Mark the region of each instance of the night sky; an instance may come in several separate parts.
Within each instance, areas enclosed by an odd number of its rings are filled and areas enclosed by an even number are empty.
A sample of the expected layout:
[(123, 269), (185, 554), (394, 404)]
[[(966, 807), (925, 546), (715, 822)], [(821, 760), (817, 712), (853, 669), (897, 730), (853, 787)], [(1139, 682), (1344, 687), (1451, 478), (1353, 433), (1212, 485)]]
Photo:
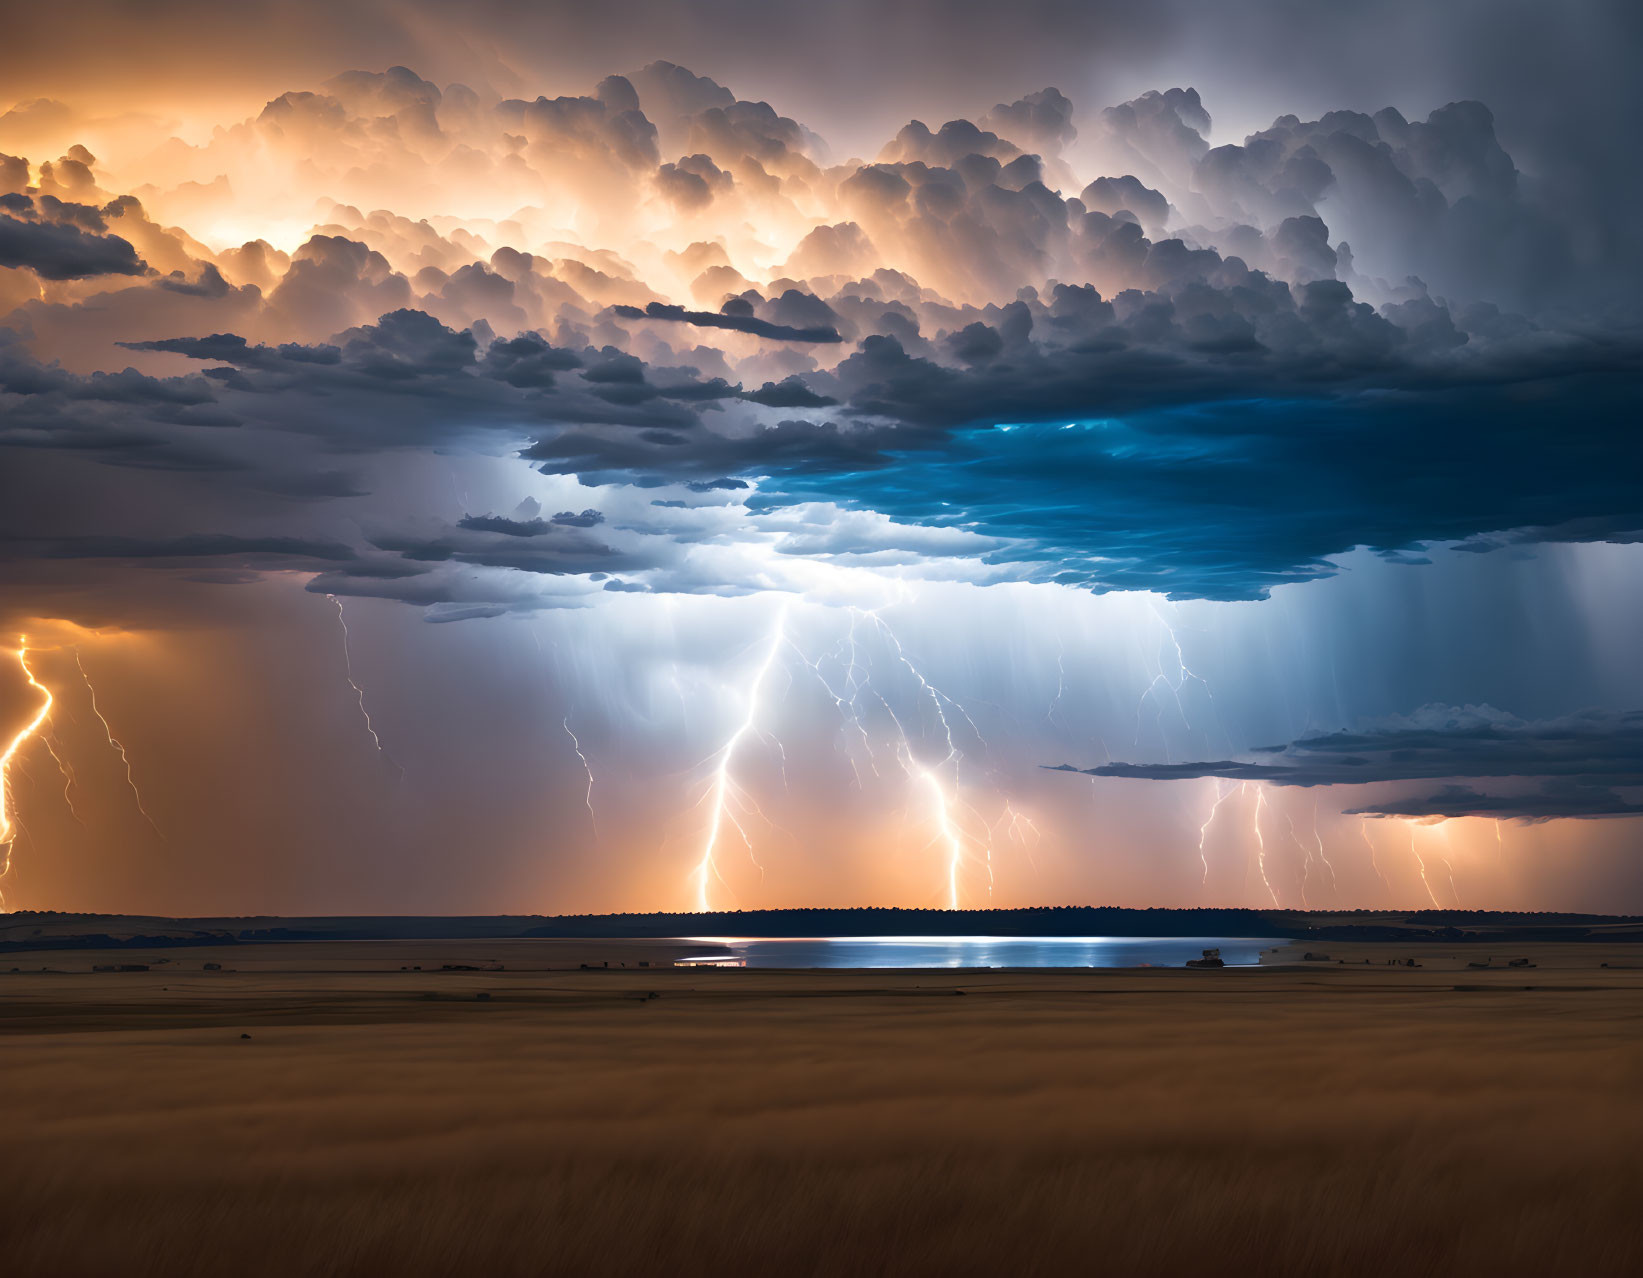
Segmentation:
[(1619, 3), (1045, 3), (508, 5), (251, 3), (83, 4), (71, 50), (51, 9), (5, 2), (0, 74), (0, 838), (5, 907), (170, 913), (559, 912), (833, 905), (1209, 905), (1643, 911), (1643, 332), (1638, 9)]

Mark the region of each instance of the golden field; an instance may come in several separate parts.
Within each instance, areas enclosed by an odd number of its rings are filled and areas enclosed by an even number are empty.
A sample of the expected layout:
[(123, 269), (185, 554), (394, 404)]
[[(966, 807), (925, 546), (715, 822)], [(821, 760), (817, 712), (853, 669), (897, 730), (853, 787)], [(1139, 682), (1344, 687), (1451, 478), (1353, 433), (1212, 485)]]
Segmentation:
[[(675, 954), (665, 942), (331, 942), (134, 952), (44, 952), (0, 955), (0, 1252), (7, 1275), (564, 1275), (906, 1274), (1617, 1275), (1643, 1272), (1643, 961), (1622, 948), (1519, 946), (1536, 968), (1475, 971), (1466, 951), (1432, 950), (1417, 970), (1385, 966), (1397, 946), (1336, 947), (1351, 963), (1216, 971), (886, 973), (636, 969)], [(92, 964), (150, 962), (152, 971), (94, 974)], [(502, 964), (503, 971), (437, 971), (443, 964)]]

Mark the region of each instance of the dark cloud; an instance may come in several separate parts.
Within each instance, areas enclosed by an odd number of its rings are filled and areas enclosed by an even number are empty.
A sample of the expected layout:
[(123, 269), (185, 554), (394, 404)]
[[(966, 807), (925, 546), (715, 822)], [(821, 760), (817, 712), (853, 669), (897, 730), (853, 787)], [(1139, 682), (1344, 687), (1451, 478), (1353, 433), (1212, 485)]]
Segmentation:
[(1527, 794), (1490, 795), (1462, 786), (1447, 786), (1427, 795), (1402, 798), (1346, 810), (1343, 815), (1408, 818), (1412, 819), (1474, 817), (1534, 823), (1559, 819), (1595, 819), (1643, 815), (1643, 804), (1625, 798), (1611, 788), (1577, 785), (1549, 786)]
[(1489, 796), (1457, 784), (1413, 797), (1390, 799), (1352, 809), (1349, 814), (1421, 817), (1478, 815), (1539, 820), (1562, 816), (1623, 816), (1641, 810), (1614, 790), (1643, 786), (1643, 711), (1594, 710), (1554, 719), (1522, 720), (1489, 707), (1428, 706), (1410, 716), (1379, 721), (1362, 729), (1303, 738), (1287, 745), (1257, 749), (1255, 760), (1151, 764), (1111, 763), (1083, 770), (1060, 764), (1058, 769), (1100, 777), (1154, 780), (1182, 780), (1212, 777), (1282, 786), (1313, 787), (1470, 778), (1540, 782), (1538, 791)]
[(92, 233), (70, 222), (30, 221), (0, 213), (0, 267), (27, 267), (44, 279), (53, 281), (72, 280), (109, 275), (143, 275), (148, 268), (128, 241), (117, 236)]
[(33, 553), (49, 558), (72, 559), (186, 559), (231, 557), (249, 560), (278, 559), (315, 560), (325, 562), (353, 559), (356, 553), (346, 545), (279, 536), (252, 537), (229, 534), (193, 534), (185, 536), (157, 539), (111, 536), (67, 538), (34, 544)]
[[(404, 69), (346, 74), (276, 99), (246, 130), (259, 146), (294, 145), (343, 174), (403, 170), (424, 181), (446, 161), (561, 183), (613, 226), (659, 190), (682, 211), (736, 200), (734, 217), (826, 207), (774, 280), (730, 292), (716, 312), (672, 305), (617, 251), (526, 239), (522, 222), (468, 229), (334, 203), (300, 249), (216, 255), (161, 230), (130, 197), (104, 198), (90, 153), (65, 155), (50, 191), (6, 197), (16, 225), (142, 251), (162, 273), (150, 284), (61, 306), (29, 301), (17, 324), (37, 346), (99, 322), (139, 367), (79, 374), (11, 339), (0, 345), (1, 447), (77, 454), (123, 469), (219, 476), (220, 492), (351, 498), (366, 492), (375, 457), (477, 442), (590, 484), (758, 486), (754, 512), (819, 502), (976, 537), (991, 569), (1098, 590), (1148, 588), (1179, 598), (1244, 599), (1335, 570), (1334, 558), (1361, 545), (1413, 564), (1431, 541), (1482, 550), (1531, 539), (1628, 540), (1643, 530), (1634, 411), (1643, 358), (1639, 327), (1539, 307), (1540, 279), (1566, 276), (1574, 226), (1504, 147), (1489, 109), (1462, 98), (1417, 120), (1389, 109), (1285, 116), (1239, 143), (1213, 147), (1205, 96), (1183, 84), (1078, 116), (1085, 142), (1122, 164), (1078, 189), (1062, 151), (1078, 135), (1071, 99), (1053, 88), (1009, 99), (981, 119), (906, 124), (874, 162), (821, 168), (817, 139), (794, 120), (673, 63), (655, 63), (582, 96), (496, 99)], [(588, 516), (468, 516), (448, 534), (401, 536), (391, 553), (505, 566)], [(1431, 254), (1457, 284), (1507, 277), (1528, 314), (1375, 271), (1397, 255)], [(728, 239), (661, 256), (678, 282), (733, 268)], [(120, 317), (176, 314), (181, 322), (126, 335)], [(169, 356), (201, 361), (198, 376), (155, 376)]]
[(816, 343), (835, 343), (843, 340), (837, 330), (827, 326), (803, 328), (768, 321), (749, 314), (733, 314), (687, 310), (683, 307), (651, 302), (644, 308), (621, 305), (612, 308), (613, 313), (624, 318), (668, 321), (748, 333), (773, 340)]

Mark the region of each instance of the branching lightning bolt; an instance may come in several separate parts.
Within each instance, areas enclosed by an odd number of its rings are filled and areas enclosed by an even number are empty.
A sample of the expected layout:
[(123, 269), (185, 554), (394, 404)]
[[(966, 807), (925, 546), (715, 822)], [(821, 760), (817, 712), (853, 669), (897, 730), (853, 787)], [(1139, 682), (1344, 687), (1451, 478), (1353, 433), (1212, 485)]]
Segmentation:
[(1143, 691), (1137, 703), (1135, 744), (1139, 745), (1142, 711), (1150, 696), (1157, 711), (1155, 717), (1168, 761), (1170, 754), (1168, 740), (1162, 729), (1163, 704), (1157, 695), (1160, 684), (1171, 693), (1180, 719), (1190, 732), (1192, 725), (1181, 696), (1182, 691), (1188, 682), (1200, 683), (1213, 704), (1213, 695), (1207, 681), (1185, 664), (1183, 649), (1173, 627), (1155, 605), (1151, 611), (1168, 636), (1175, 653), (1179, 678), (1172, 682), (1165, 673), (1162, 661), (1155, 658), (1157, 673)]
[(758, 865), (752, 843), (733, 809), (740, 793), (731, 772), (739, 745), (749, 733), (755, 732), (764, 685), (786, 640), (787, 607), (785, 603), (777, 616), (766, 651), (749, 684), (741, 722), (712, 758), (716, 759), (709, 793), (710, 817), (695, 875), (697, 910), (704, 913), (710, 909), (709, 886), (712, 879), (725, 883), (714, 857), (724, 824), (728, 821), (737, 832), (754, 863)]
[(335, 605), (342, 634), (346, 681), (355, 694), (358, 708), (366, 728), (378, 753), (386, 756), (380, 737), (375, 729), (367, 707), (363, 690), (354, 677), (351, 660), (350, 636), (341, 599), (334, 594), (326, 596)]
[(77, 782), (73, 768), (58, 750), (54, 732), (42, 732), (39, 738), (56, 765), (64, 781), (63, 800), (74, 820), (83, 827), (85, 823), (75, 806), (73, 798), (73, 791)]
[[(1264, 884), (1275, 907), (1281, 906), (1278, 897), (1266, 872), (1265, 842), (1260, 826), (1260, 816), (1266, 805), (1265, 787), (1256, 782), (1256, 801), (1252, 823), (1252, 828), (1257, 844), (1257, 865)], [(1242, 786), (1248, 786), (1246, 781)]]
[(569, 723), (568, 715), (563, 718), (563, 727), (584, 770), (587, 780), (585, 795), (585, 803), (590, 817), (590, 827), (595, 838), (599, 838), (592, 799), (594, 779), (590, 764), (580, 745), (578, 738)]
[[(10, 786), (11, 767), (22, 747), (39, 732), (51, 713), (54, 698), (50, 690), (38, 681), (28, 663), (27, 637), (20, 635), (16, 658), (28, 684), (44, 698), (34, 716), (10, 739), (0, 757), (0, 849), (4, 850), (4, 859), (0, 863), (0, 877), (9, 869), (11, 847), (19, 832), (19, 826), (13, 813)], [(0, 909), (4, 909), (4, 900), (0, 897)]]
[[(1315, 796), (1312, 812), (1312, 836), (1317, 860), (1322, 863), (1329, 875), (1331, 892), (1338, 898), (1338, 884), (1333, 866), (1326, 854), (1318, 823), (1319, 800)], [(1308, 865), (1311, 863), (1313, 852), (1308, 850)]]
[(1441, 908), (1440, 904), (1428, 878), (1428, 869), (1426, 861), (1418, 849), (1415, 836), (1416, 828), (1416, 822), (1406, 822), (1410, 840), (1410, 851), (1417, 861), (1421, 880), (1434, 907)]
[(144, 805), (140, 791), (135, 781), (131, 763), (125, 746), (113, 733), (108, 721), (99, 708), (95, 688), (83, 663), (80, 651), (76, 646), (74, 651), (77, 668), (87, 689), (92, 710), (104, 730), (107, 742), (120, 756), (124, 770), (125, 778), (134, 798), (137, 809), (157, 835), (161, 833)]
[(937, 834), (935, 841), (943, 845), (947, 853), (947, 909), (959, 909), (959, 876), (966, 858), (966, 843), (973, 842), (977, 844), (988, 875), (990, 897), (993, 876), (991, 838), (975, 840), (968, 836), (953, 816), (953, 804), (938, 772), (949, 763), (954, 764), (955, 786), (961, 753), (957, 748), (945, 707), (953, 708), (985, 750), (986, 742), (970, 715), (960, 704), (934, 686), (908, 656), (902, 643), (877, 611), (866, 613), (889, 643), (896, 659), (914, 679), (923, 695), (927, 697), (940, 725), (946, 750), (942, 758), (931, 764), (922, 763), (914, 753), (911, 742), (898, 716), (889, 711), (899, 735), (898, 754), (906, 771), (922, 783), (930, 795)]
[(1208, 815), (1200, 828), (1200, 836), (1198, 847), (1202, 869), (1201, 886), (1207, 883), (1209, 869), (1206, 850), (1206, 844), (1208, 832), (1222, 804), (1235, 793), (1240, 793), (1239, 789), (1230, 787), (1223, 790), (1220, 778), (1215, 778), (1214, 783), (1216, 794)]
[(1371, 869), (1384, 887), (1390, 888), (1390, 885), (1379, 870), (1373, 842), (1369, 839), (1367, 818), (1360, 817), (1360, 834), (1368, 850)]

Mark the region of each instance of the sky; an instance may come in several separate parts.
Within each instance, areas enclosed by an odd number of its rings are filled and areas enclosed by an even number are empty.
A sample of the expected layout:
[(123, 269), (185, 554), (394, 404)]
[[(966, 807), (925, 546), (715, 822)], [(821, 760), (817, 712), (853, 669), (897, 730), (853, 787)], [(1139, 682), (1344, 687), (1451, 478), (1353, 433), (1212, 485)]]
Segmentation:
[(540, 913), (815, 906), (1121, 905), (1643, 911), (1643, 490), (1638, 130), (1637, 9), (1620, 3), (1200, 3), (612, 4), (253, 3), (83, 4), (72, 54), (46, 11), (5, 1), (0, 67), (0, 888), (6, 908), (194, 914)]

